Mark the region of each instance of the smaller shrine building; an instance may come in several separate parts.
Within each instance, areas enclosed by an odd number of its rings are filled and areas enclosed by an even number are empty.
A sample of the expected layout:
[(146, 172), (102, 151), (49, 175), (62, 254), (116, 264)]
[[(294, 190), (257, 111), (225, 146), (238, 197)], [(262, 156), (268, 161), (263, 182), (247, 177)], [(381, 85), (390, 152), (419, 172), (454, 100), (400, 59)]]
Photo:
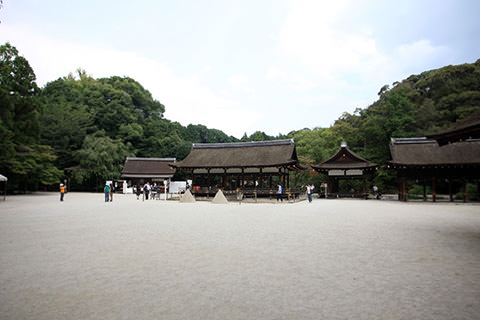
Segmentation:
[[(311, 167), (318, 172), (327, 176), (327, 188), (326, 197), (354, 197), (367, 198), (368, 194), (366, 183), (366, 175), (373, 173), (378, 169), (378, 165), (367, 160), (361, 157), (349, 149), (346, 142), (342, 142), (338, 151), (331, 157), (327, 160), (317, 165), (312, 165)], [(340, 191), (340, 180), (352, 180), (357, 179), (362, 181), (362, 190), (346, 191)]]
[(147, 182), (163, 185), (163, 181), (166, 180), (170, 182), (175, 173), (175, 169), (169, 165), (176, 163), (176, 158), (149, 158), (127, 157), (121, 174), (121, 178), (128, 181), (128, 185), (143, 184)]

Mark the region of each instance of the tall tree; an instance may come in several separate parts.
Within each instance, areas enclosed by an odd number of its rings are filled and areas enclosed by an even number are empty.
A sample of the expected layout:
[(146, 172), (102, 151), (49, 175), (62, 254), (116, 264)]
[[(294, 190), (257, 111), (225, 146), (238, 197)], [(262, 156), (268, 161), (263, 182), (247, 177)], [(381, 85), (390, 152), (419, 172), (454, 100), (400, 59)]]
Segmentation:
[(55, 158), (51, 152), (51, 148), (39, 145), (39, 126), (38, 117), (40, 110), (38, 95), (39, 90), (35, 82), (35, 75), (27, 60), (19, 54), (16, 48), (7, 43), (0, 47), (0, 131), (2, 137), (0, 141), (0, 172), (8, 175), (11, 181), (10, 186), (14, 188), (22, 188), (35, 187), (37, 183), (50, 184), (59, 180), (61, 172), (52, 165)]
[(119, 140), (114, 140), (107, 136), (105, 136), (103, 131), (99, 131), (93, 135), (90, 135), (85, 138), (82, 148), (74, 153), (74, 157), (78, 160), (79, 165), (73, 172), (74, 183), (82, 184), (89, 181), (94, 183), (92, 187), (99, 188), (107, 180), (111, 180), (119, 177), (122, 167), (127, 156), (132, 155), (126, 146)]

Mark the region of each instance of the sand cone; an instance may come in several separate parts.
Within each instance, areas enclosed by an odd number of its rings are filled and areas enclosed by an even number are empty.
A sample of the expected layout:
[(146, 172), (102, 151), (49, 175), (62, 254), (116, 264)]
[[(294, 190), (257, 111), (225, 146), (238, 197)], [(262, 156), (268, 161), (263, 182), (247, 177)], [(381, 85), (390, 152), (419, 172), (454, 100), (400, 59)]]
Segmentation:
[(191, 190), (187, 189), (180, 199), (180, 202), (183, 203), (192, 203), (196, 202), (195, 198), (194, 197), (190, 191)]
[(216, 194), (213, 200), (212, 199), (212, 203), (219, 204), (228, 204), (228, 201), (222, 191), (219, 189)]

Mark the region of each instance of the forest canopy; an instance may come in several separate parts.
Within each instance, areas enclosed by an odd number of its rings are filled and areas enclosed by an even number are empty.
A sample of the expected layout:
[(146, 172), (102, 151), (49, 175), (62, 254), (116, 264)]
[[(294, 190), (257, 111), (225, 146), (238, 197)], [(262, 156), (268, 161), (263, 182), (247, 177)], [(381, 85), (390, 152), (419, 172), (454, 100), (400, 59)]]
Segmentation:
[[(0, 143), (0, 173), (9, 177), (9, 187), (13, 190), (34, 190), (62, 182), (67, 173), (71, 178), (71, 190), (94, 190), (99, 188), (105, 180), (119, 178), (126, 156), (149, 157), (174, 157), (181, 161), (189, 153), (192, 143), (217, 143), (241, 141), (255, 141), (290, 138), (295, 138), (299, 158), (305, 164), (319, 163), (327, 159), (338, 150), (341, 141), (346, 141), (352, 150), (370, 161), (383, 164), (390, 159), (389, 145), (391, 137), (405, 137), (424, 136), (442, 129), (480, 109), (480, 59), (472, 64), (449, 66), (425, 72), (380, 88), (377, 101), (366, 108), (356, 110), (353, 114), (345, 113), (329, 128), (307, 128), (276, 136), (270, 136), (261, 131), (237, 139), (217, 129), (212, 129), (200, 124), (182, 125), (164, 118), (165, 106), (153, 98), (150, 92), (134, 79), (116, 76), (95, 79), (82, 70), (48, 83), (40, 89), (35, 82), (35, 74), (28, 62), (10, 43), (0, 46), (0, 133), (3, 137)], [(394, 183), (392, 174), (380, 170), (375, 178), (379, 185), (386, 187)], [(304, 173), (302, 182), (313, 180), (318, 183), (321, 177)]]

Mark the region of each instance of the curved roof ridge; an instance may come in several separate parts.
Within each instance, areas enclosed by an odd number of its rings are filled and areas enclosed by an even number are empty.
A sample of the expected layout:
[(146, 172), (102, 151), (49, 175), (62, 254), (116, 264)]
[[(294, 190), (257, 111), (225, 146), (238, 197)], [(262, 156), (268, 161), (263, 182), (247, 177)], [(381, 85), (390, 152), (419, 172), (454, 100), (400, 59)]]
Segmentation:
[(283, 145), (287, 145), (294, 144), (294, 138), (290, 139), (273, 140), (259, 141), (240, 142), (226, 143), (194, 143), (192, 146), (193, 149), (218, 148), (234, 148), (249, 147), (268, 146)]
[(342, 150), (343, 149), (350, 153), (350, 155), (356, 158), (362, 162), (368, 163), (373, 165), (377, 165), (376, 164), (360, 156), (351, 150), (345, 142), (342, 142), (341, 146), (340, 147), (337, 152), (328, 159), (322, 162), (320, 165), (328, 163), (337, 159), (338, 159), (338, 156)]
[(153, 158), (135, 157), (127, 157), (126, 160), (130, 160), (147, 161), (176, 161), (176, 158)]
[(391, 141), (392, 145), (405, 144), (432, 144), (432, 143), (436, 144), (436, 141), (431, 139), (429, 139), (426, 137), (413, 137), (409, 138), (391, 138)]

